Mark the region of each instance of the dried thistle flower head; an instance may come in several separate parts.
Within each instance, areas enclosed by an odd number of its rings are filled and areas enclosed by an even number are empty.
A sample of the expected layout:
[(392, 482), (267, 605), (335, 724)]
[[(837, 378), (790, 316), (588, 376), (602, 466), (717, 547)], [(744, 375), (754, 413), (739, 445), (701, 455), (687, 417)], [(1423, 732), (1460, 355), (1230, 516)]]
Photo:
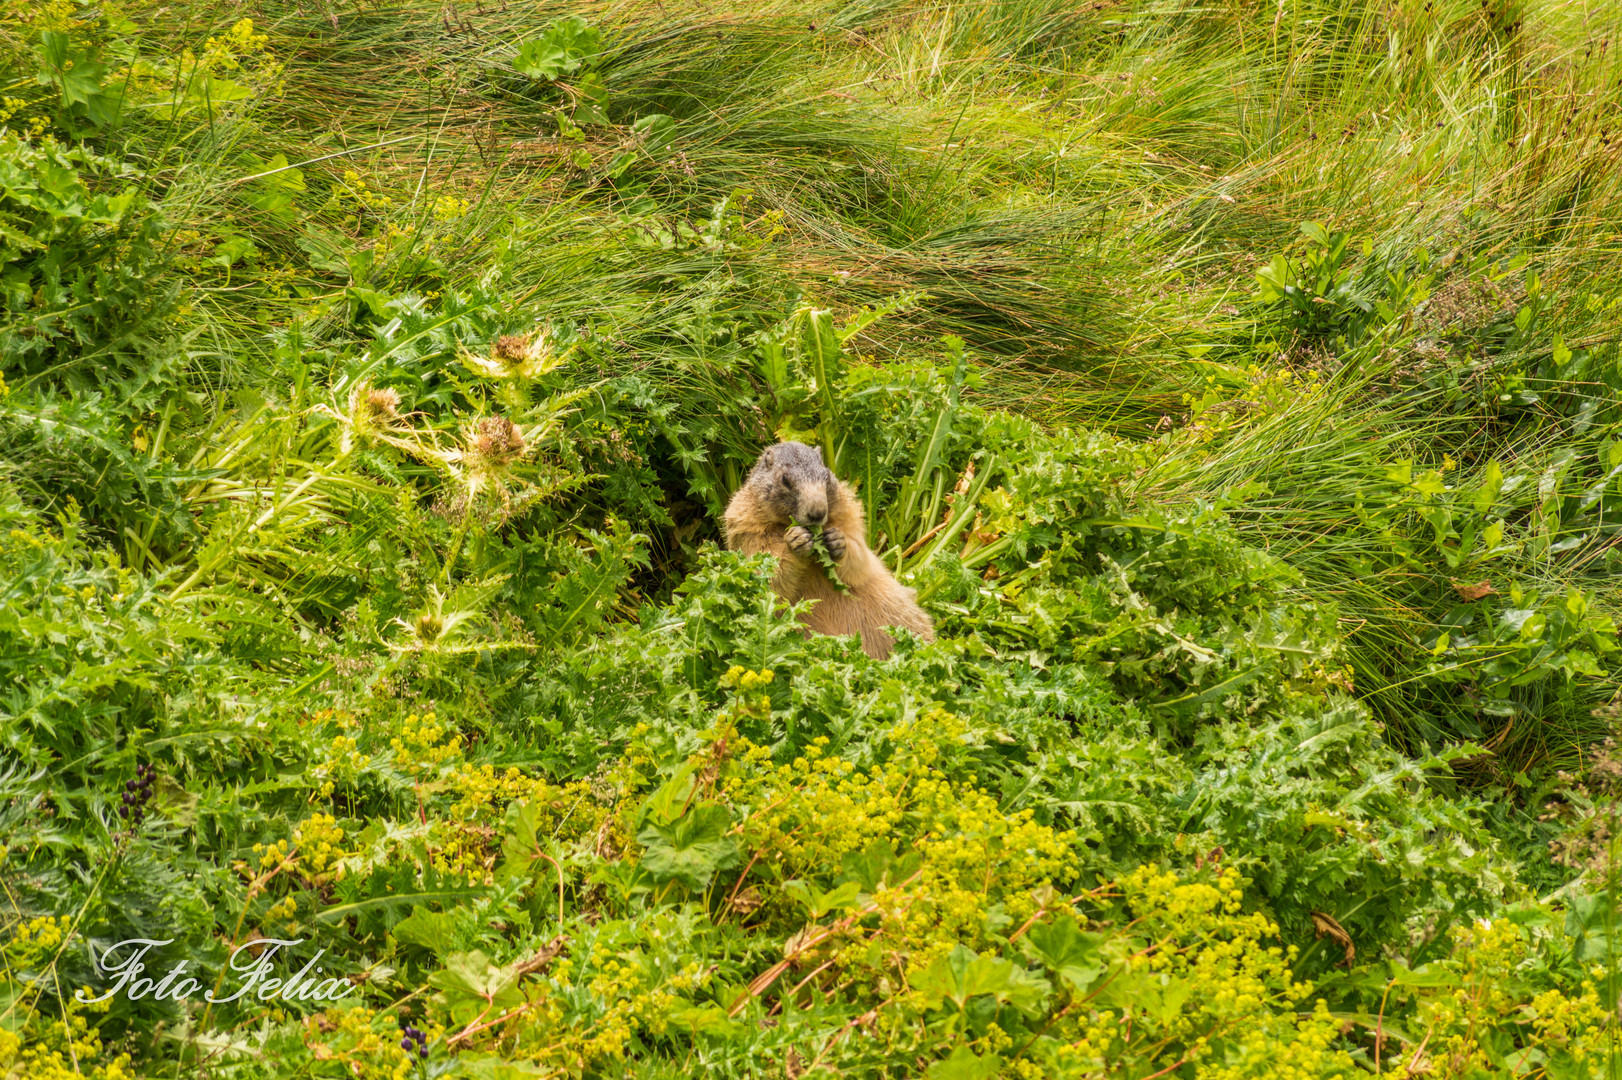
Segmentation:
[[(378, 388), (368, 389), (358, 387), (351, 397), (351, 414), (361, 413), (381, 426), (390, 425), (402, 419), (399, 412), (400, 398), (398, 392), (388, 388)], [(359, 392), (365, 389), (364, 396)]]
[(351, 391), (348, 401), (347, 417), (351, 428), (360, 434), (386, 431), (400, 426), (404, 421), (399, 411), (400, 398), (396, 390), (385, 388), (375, 388), (365, 381), (360, 381)]
[(340, 442), (340, 453), (347, 454), (359, 443), (382, 441), (398, 446), (404, 446), (411, 430), (408, 418), (400, 412), (401, 399), (394, 389), (373, 387), (369, 382), (362, 380), (351, 389), (344, 412), (340, 413), (325, 405), (316, 405), (315, 411), (339, 420), (343, 427)]
[(530, 358), (531, 338), (523, 335), (505, 335), (497, 338), (492, 348), (492, 356), (497, 360), (510, 365), (524, 362)]
[(504, 335), (494, 340), (489, 357), (481, 357), (463, 350), (463, 361), (477, 372), (495, 378), (533, 378), (555, 370), (562, 365), (568, 354), (554, 353), (549, 336), (543, 331), (525, 335)]
[(500, 503), (500, 516), (505, 517), (512, 509), (512, 488), (527, 486), (513, 473), (513, 467), (520, 463), (531, 450), (531, 443), (520, 427), (506, 416), (485, 416), (462, 426), (460, 445), (453, 449), (439, 451), (433, 455), (450, 473), (456, 493), (448, 505), (453, 514), (471, 511), (484, 495), (492, 496)]
[(469, 446), (473, 456), (488, 466), (499, 468), (522, 457), (526, 449), (526, 443), (522, 432), (508, 417), (493, 416), (477, 420), (469, 434)]

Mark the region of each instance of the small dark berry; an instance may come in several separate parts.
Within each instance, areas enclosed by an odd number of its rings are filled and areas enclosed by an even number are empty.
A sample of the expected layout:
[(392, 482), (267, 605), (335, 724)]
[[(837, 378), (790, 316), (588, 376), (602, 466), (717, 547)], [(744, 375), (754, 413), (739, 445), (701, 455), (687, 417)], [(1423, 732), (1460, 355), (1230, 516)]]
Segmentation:
[(129, 814), (129, 810), (127, 806), (122, 806), (118, 808), (118, 812), (121, 817), (127, 818)]
[(429, 1053), (427, 1046), (422, 1046), (419, 1051), (419, 1058), (425, 1059), (428, 1057)]
[(137, 781), (133, 780), (126, 781), (125, 787), (126, 791), (133, 791), (137, 785)]
[(409, 1052), (413, 1046), (413, 1041), (408, 1037), (401, 1040), (400, 1045), (402, 1049)]

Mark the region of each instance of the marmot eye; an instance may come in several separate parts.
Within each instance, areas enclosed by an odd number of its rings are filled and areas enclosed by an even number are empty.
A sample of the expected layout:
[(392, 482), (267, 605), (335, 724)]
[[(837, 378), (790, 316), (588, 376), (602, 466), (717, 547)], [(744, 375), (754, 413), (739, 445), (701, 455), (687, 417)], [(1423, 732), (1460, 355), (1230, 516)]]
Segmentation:
[(782, 487), (788, 489), (792, 487), (792, 482), (787, 474), (781, 474), (779, 479)]

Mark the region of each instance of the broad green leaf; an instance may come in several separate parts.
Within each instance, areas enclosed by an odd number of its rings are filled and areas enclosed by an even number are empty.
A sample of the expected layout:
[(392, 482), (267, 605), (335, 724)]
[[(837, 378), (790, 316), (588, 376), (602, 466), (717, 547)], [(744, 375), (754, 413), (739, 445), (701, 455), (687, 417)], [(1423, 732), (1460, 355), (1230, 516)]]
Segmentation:
[(1000, 1003), (1009, 1004), (1027, 1015), (1037, 1016), (1052, 987), (1046, 980), (1009, 961), (992, 955), (981, 956), (960, 943), (950, 953), (940, 957), (912, 980), (913, 988), (935, 1003), (950, 1001), (962, 1010), (971, 998), (989, 993)]
[(336, 923), (350, 917), (382, 912), (396, 911), (402, 907), (431, 903), (452, 904), (469, 901), (484, 894), (484, 890), (470, 887), (449, 887), (406, 893), (394, 893), (372, 896), (366, 899), (325, 908), (316, 917), (324, 923)]
[(528, 875), (541, 854), (536, 828), (545, 813), (538, 800), (517, 800), (508, 807), (504, 821), (505, 831), (502, 844), (502, 862), (496, 877), (505, 880)]
[(481, 950), (449, 955), (444, 969), (428, 976), (428, 983), (441, 991), (454, 1021), (461, 1026), (482, 1015), (492, 1018), (523, 1003), (524, 995), (518, 987), (519, 976), (515, 964), (499, 967), (491, 963)]
[(670, 116), (663, 114), (649, 114), (638, 118), (631, 126), (631, 131), (641, 140), (641, 149), (650, 156), (661, 154), (675, 139), (676, 123)]
[(1062, 979), (1074, 992), (1081, 993), (1089, 989), (1108, 967), (1108, 960), (1103, 953), (1103, 947), (1108, 939), (1105, 935), (1083, 931), (1069, 918), (1058, 918), (1034, 925), (1024, 938), (1026, 954), (1044, 964)]
[(726, 1010), (714, 1005), (679, 1005), (667, 1013), (672, 1026), (680, 1030), (721, 1037), (731, 1036), (744, 1029), (742, 1025), (730, 1018)]
[(437, 913), (420, 906), (413, 909), (412, 914), (395, 926), (391, 932), (397, 941), (422, 946), (439, 955), (444, 955), (455, 946), (457, 939), (457, 919), (453, 913)]
[(717, 871), (736, 865), (738, 858), (737, 844), (725, 834), (731, 826), (727, 808), (717, 803), (701, 803), (693, 807), (669, 825), (651, 821), (639, 831), (637, 839), (645, 848), (639, 864), (658, 881), (678, 881), (695, 891), (706, 887)]
[(522, 43), (513, 61), (513, 67), (522, 74), (534, 79), (555, 80), (576, 70), (600, 52), (600, 30), (589, 26), (585, 18), (577, 15), (557, 20), (542, 35)]
[(949, 1057), (932, 1063), (925, 1074), (928, 1080), (992, 1080), (1000, 1074), (1003, 1062), (997, 1054), (988, 1054), (982, 1057), (974, 1053), (967, 1044), (959, 1043)]
[(531, 1078), (555, 1077), (557, 1073), (555, 1069), (519, 1059), (510, 1059), (494, 1054), (489, 1055), (462, 1053), (455, 1057), (456, 1075), (471, 1080), (527, 1080)]
[(860, 887), (856, 881), (847, 881), (826, 892), (803, 880), (793, 879), (783, 884), (784, 891), (798, 900), (807, 908), (811, 918), (815, 920), (832, 910), (849, 910), (857, 906)]

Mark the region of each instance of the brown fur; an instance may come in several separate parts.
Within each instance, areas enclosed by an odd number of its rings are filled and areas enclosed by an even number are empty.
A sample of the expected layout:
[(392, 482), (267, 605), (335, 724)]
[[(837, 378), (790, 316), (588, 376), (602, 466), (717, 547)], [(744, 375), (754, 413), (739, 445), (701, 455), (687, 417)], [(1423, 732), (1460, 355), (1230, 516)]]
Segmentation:
[[(863, 505), (852, 490), (823, 465), (819, 450), (789, 441), (767, 449), (728, 505), (724, 521), (727, 547), (745, 553), (769, 552), (780, 559), (773, 583), (776, 593), (791, 603), (807, 598), (816, 601), (802, 620), (811, 632), (841, 636), (860, 634), (864, 651), (881, 661), (890, 655), (894, 640), (881, 627), (903, 627), (933, 641), (932, 621), (916, 602), (914, 590), (901, 586), (867, 545)], [(815, 553), (804, 547), (805, 537), (789, 533), (794, 522), (823, 526), (825, 538), (835, 529), (828, 546), (849, 593), (834, 588)], [(834, 550), (843, 536), (843, 552)]]

